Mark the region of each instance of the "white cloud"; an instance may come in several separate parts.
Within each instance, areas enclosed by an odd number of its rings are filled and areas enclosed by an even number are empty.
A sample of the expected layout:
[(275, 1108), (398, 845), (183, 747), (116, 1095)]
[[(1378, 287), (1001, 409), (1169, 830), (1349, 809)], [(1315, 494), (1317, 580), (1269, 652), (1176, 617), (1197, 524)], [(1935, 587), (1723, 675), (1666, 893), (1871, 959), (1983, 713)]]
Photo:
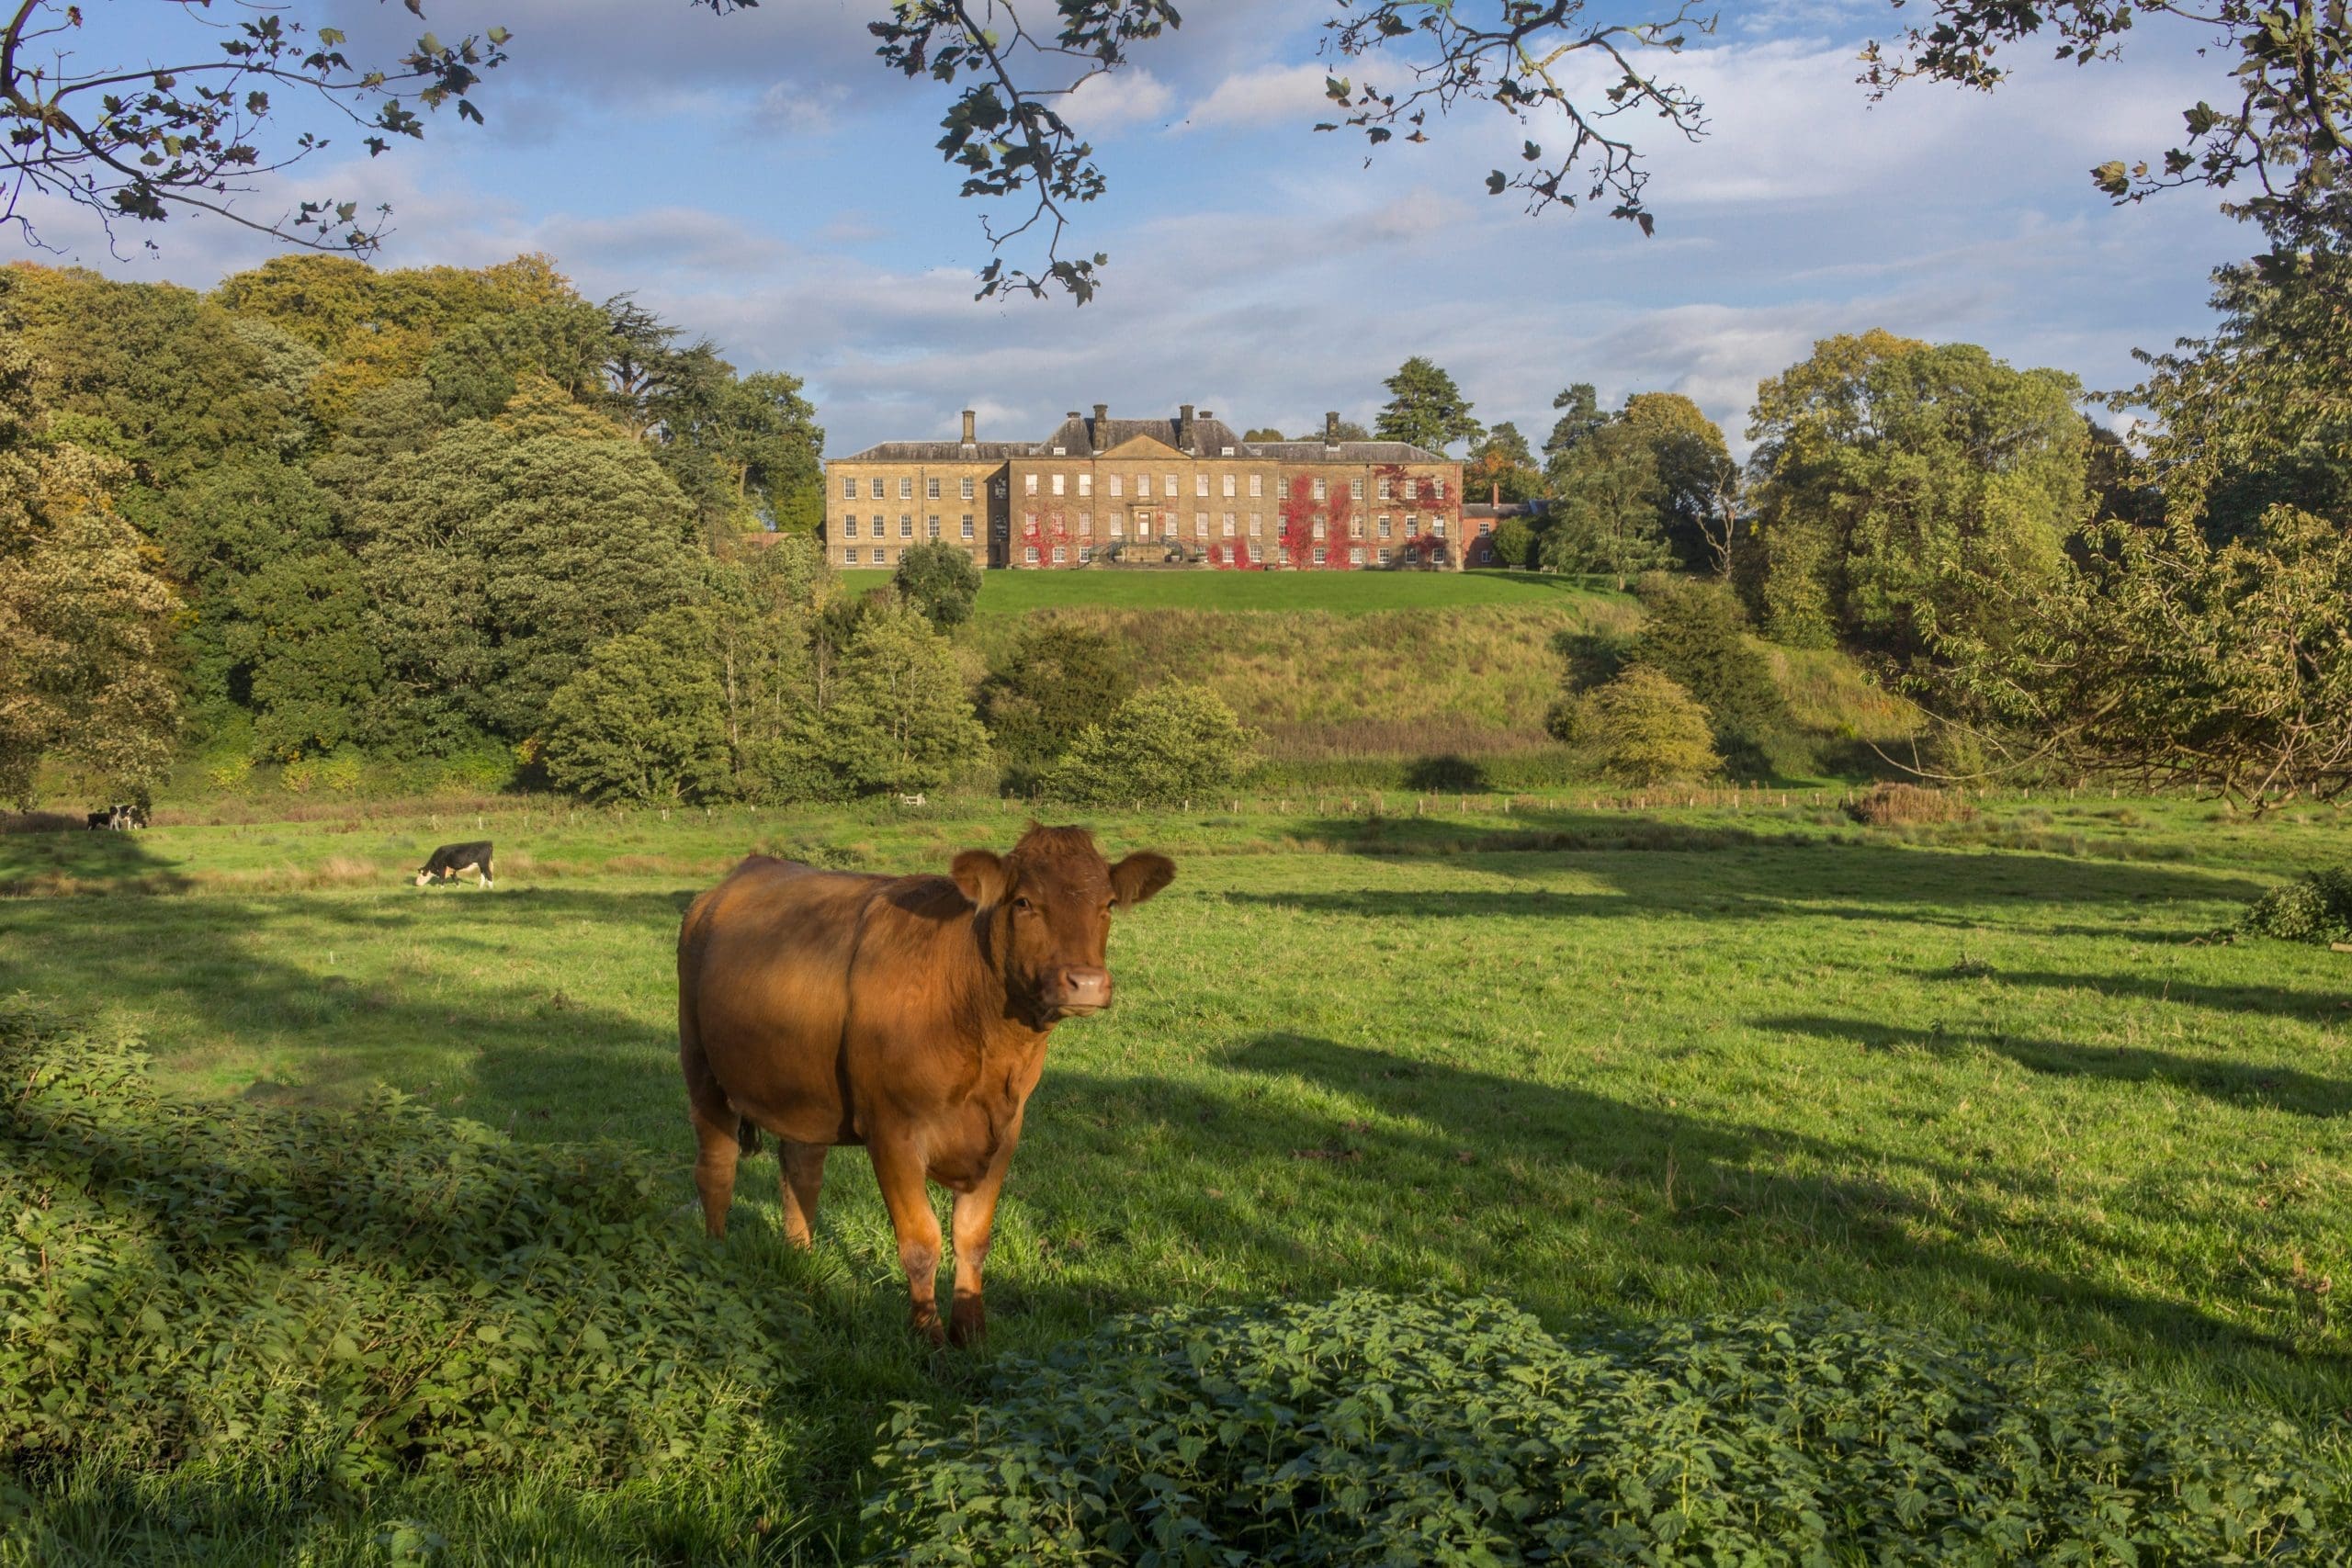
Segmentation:
[(1260, 67), (1227, 76), (1190, 110), (1180, 129), (1202, 130), (1256, 127), (1280, 124), (1305, 125), (1333, 107), (1325, 93), (1326, 71), (1320, 64)]
[(1080, 84), (1069, 97), (1062, 110), (1069, 122), (1091, 137), (1114, 133), (1135, 125), (1164, 118), (1174, 96), (1169, 86), (1143, 67), (1132, 65), (1120, 72), (1091, 77)]

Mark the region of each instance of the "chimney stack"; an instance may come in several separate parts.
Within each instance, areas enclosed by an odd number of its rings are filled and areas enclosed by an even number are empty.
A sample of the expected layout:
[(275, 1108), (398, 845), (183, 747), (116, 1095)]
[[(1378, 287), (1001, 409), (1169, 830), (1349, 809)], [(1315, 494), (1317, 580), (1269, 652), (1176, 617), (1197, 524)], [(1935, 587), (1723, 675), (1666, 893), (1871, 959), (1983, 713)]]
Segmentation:
[(1335, 411), (1328, 411), (1326, 416), (1324, 441), (1327, 446), (1336, 446), (1339, 441), (1339, 413)]
[(1105, 438), (1105, 427), (1107, 423), (1107, 403), (1098, 402), (1093, 405), (1093, 418), (1091, 434), (1091, 444), (1092, 450), (1099, 452), (1103, 449)]
[(1498, 508), (1499, 507), (1499, 485), (1498, 480), (1490, 486), (1490, 504)]
[(1193, 446), (1193, 404), (1182, 404), (1180, 408), (1180, 416), (1178, 433), (1178, 445), (1181, 449), (1190, 451)]
[(974, 410), (967, 409), (962, 412), (962, 444), (968, 446), (976, 444), (976, 415)]

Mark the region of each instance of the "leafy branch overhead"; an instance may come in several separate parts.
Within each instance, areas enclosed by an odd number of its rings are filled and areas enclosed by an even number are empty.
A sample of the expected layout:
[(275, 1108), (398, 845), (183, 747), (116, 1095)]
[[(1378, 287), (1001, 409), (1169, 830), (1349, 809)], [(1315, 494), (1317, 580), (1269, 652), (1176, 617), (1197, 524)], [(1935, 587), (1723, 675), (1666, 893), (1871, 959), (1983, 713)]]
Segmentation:
[[(39, 243), (26, 197), (36, 192), (95, 210), (112, 234), (116, 220), (163, 222), (175, 208), (201, 210), (292, 243), (366, 253), (381, 243), (387, 209), (363, 217), (357, 201), (305, 198), (275, 218), (255, 218), (237, 208), (262, 177), (284, 171), (330, 145), (330, 139), (308, 128), (274, 141), (268, 132), (286, 117), (276, 91), (316, 100), (350, 124), (372, 156), (424, 133), (422, 115), (449, 106), (463, 120), (482, 120), (471, 96), (487, 72), (505, 62), (509, 34), (500, 27), (448, 43), (428, 30), (404, 54), (380, 63), (350, 59), (341, 28), (307, 26), (284, 11), (239, 6), (236, 19), (214, 19), (208, 0), (147, 0), (173, 7), (197, 37), (184, 57), (83, 69), (77, 46), (85, 17), (80, 6), (25, 0), (0, 25), (0, 220)], [(422, 0), (402, 0), (422, 19)]]

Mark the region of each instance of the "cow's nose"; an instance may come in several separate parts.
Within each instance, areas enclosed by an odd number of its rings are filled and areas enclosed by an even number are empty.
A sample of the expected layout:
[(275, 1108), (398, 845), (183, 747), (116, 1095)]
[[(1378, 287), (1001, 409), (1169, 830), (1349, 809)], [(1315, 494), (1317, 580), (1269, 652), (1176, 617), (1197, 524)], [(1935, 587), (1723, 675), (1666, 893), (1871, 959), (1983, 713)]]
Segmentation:
[(1059, 973), (1060, 1006), (1066, 1009), (1098, 1009), (1109, 1005), (1112, 993), (1112, 980), (1106, 968), (1090, 966), (1067, 966)]

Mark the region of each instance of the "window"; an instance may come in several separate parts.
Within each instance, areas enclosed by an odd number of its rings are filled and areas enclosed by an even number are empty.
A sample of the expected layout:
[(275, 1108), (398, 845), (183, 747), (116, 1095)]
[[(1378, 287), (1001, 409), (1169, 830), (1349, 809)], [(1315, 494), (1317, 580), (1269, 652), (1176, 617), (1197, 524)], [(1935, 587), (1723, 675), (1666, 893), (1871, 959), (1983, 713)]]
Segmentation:
[(1139, 511), (1136, 514), (1136, 534), (1139, 538), (1148, 539), (1153, 537), (1153, 516), (1148, 511)]
[(1445, 496), (1445, 484), (1442, 478), (1431, 478), (1431, 492), (1434, 499), (1442, 502)]
[(1034, 473), (1024, 474), (1024, 493), (1033, 496), (1038, 493), (1037, 475)]
[(1209, 477), (1205, 472), (1195, 472), (1195, 498), (1205, 498), (1210, 494)]
[(902, 538), (912, 538), (914, 532), (912, 513), (901, 513), (899, 518), (899, 536)]
[(975, 480), (973, 477), (967, 475), (960, 479), (960, 500), (975, 500)]
[(1417, 499), (1418, 488), (1418, 479), (1408, 476), (1404, 481), (1403, 491), (1403, 499), (1408, 502)]
[(1362, 539), (1364, 536), (1364, 525), (1362, 517), (1351, 515), (1349, 521), (1349, 534), (1351, 538)]
[(912, 500), (913, 483), (911, 476), (901, 476), (899, 480), (899, 500)]
[(1385, 502), (1393, 500), (1393, 482), (1390, 478), (1384, 476), (1378, 481), (1377, 493), (1378, 499)]
[(1362, 502), (1365, 496), (1365, 482), (1362, 477), (1354, 477), (1350, 482), (1351, 499)]
[(1321, 502), (1328, 499), (1328, 482), (1326, 479), (1318, 476), (1312, 479), (1312, 497), (1315, 501)]
[(1082, 498), (1091, 496), (1092, 477), (1091, 473), (1082, 473), (1078, 476), (1078, 495)]
[(961, 518), (961, 536), (967, 541), (973, 539), (975, 535), (975, 519), (972, 513), (964, 513)]
[(1405, 530), (1408, 537), (1417, 534), (1419, 530), (1419, 520), (1415, 514), (1408, 513), (1404, 519)]
[(874, 563), (877, 566), (888, 564), (888, 553), (886, 549), (881, 547), (876, 547), (873, 552)]
[(1173, 473), (1164, 474), (1164, 485), (1163, 493), (1167, 498), (1173, 499), (1179, 495), (1178, 476)]
[(1079, 549), (1078, 556), (1079, 564), (1083, 565), (1088, 564), (1092, 558), (1093, 551), (1091, 545), (1081, 544)]
[(1446, 526), (1445, 520), (1442, 515), (1433, 517), (1431, 523), (1431, 531), (1435, 536), (1442, 539), (1446, 536)]
[(1067, 454), (1067, 447), (1060, 446), (1051, 447), (1052, 455), (1057, 456), (1063, 456)]
[(844, 553), (844, 559), (846, 565), (857, 565), (859, 558), (859, 551), (857, 547), (853, 547), (847, 548)]
[(1234, 456), (1236, 449), (1232, 446), (1227, 446), (1221, 447), (1221, 455), (1228, 457)]
[(1390, 551), (1385, 547), (1376, 549), (1375, 554), (1376, 564), (1385, 565), (1388, 564), (1390, 559)]
[(846, 516), (844, 520), (845, 537), (854, 538), (858, 536), (859, 528), (858, 518), (854, 513)]
[(870, 515), (871, 536), (876, 539), (884, 538), (886, 531), (884, 515), (878, 513)]
[(1222, 474), (1222, 496), (1227, 499), (1233, 499), (1237, 492), (1237, 477), (1229, 472)]
[(1035, 565), (1039, 560), (1040, 557), (1038, 548), (1035, 547), (1027, 547), (1024, 550), (1024, 559), (1027, 564)]
[(1317, 516), (1313, 522), (1312, 530), (1313, 538), (1320, 539), (1326, 537), (1327, 532), (1326, 521), (1320, 516)]
[(1236, 532), (1236, 514), (1230, 512), (1222, 513), (1222, 537), (1234, 538)]
[(1490, 519), (1479, 519), (1477, 525), (1477, 532), (1482, 536), (1490, 535), (1492, 530), (1492, 524)]
[(1024, 512), (1023, 522), (1023, 533), (1028, 534), (1035, 534), (1038, 529), (1038, 520), (1037, 513), (1034, 511)]
[(1193, 533), (1196, 537), (1205, 536), (1208, 531), (1208, 513), (1196, 511), (1193, 514)]
[(1361, 547), (1351, 547), (1350, 558), (1351, 564), (1362, 565), (1365, 562), (1365, 549)]
[(1252, 472), (1249, 479), (1249, 494), (1251, 499), (1261, 498), (1263, 475)]
[(1379, 515), (1377, 522), (1378, 536), (1384, 539), (1392, 536), (1392, 518), (1390, 514), (1384, 513)]
[(1147, 499), (1151, 496), (1152, 491), (1150, 476), (1146, 473), (1137, 476), (1136, 494), (1139, 498)]
[(1313, 557), (1314, 563), (1318, 566), (1326, 564), (1328, 559), (1328, 551), (1326, 547), (1318, 546), (1314, 548)]
[(1091, 538), (1093, 519), (1091, 510), (1080, 513), (1079, 532), (1082, 537)]
[(858, 498), (857, 482), (855, 477), (849, 477), (842, 479), (842, 498), (853, 501)]
[(884, 495), (884, 479), (877, 476), (870, 479), (869, 483), (869, 499), (882, 499)]
[(1051, 494), (1057, 497), (1065, 494), (1066, 475), (1057, 472), (1051, 476)]
[(1250, 517), (1250, 534), (1253, 536), (1261, 536), (1263, 531), (1262, 526), (1262, 514), (1258, 513), (1252, 513)]
[(1121, 498), (1123, 494), (1123, 476), (1115, 472), (1107, 476), (1108, 495), (1113, 498)]
[(935, 540), (941, 536), (941, 520), (939, 514), (926, 514), (926, 537)]
[(942, 481), (937, 477), (928, 477), (926, 480), (926, 499), (938, 500), (942, 498)]
[(1052, 555), (1053, 561), (1057, 565), (1066, 563), (1068, 557), (1067, 547), (1059, 545), (1053, 547)]
[(1113, 538), (1124, 538), (1125, 514), (1123, 511), (1114, 510), (1109, 516), (1109, 533)]
[(1403, 550), (1403, 560), (1405, 564), (1409, 565), (1417, 564), (1419, 558), (1418, 547), (1408, 544)]

